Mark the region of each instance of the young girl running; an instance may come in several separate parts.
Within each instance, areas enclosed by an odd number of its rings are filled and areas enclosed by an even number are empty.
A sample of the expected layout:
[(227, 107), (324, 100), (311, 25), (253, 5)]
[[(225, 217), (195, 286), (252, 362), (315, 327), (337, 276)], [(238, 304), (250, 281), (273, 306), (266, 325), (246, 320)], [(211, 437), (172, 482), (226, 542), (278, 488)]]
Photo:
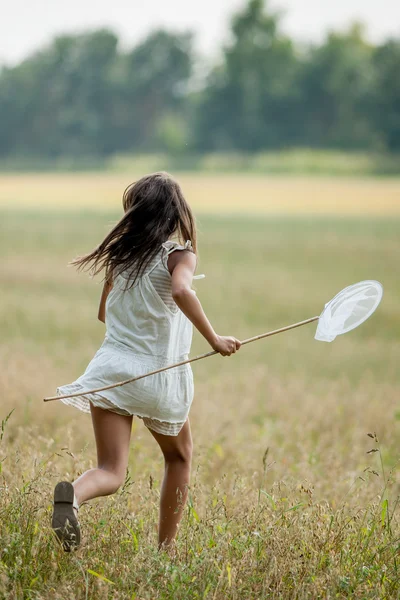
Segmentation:
[(126, 189), (123, 196), (124, 215), (100, 245), (89, 254), (72, 262), (79, 268), (91, 268), (94, 275), (104, 270), (105, 280), (98, 317), (107, 326), (104, 342), (81, 377), (76, 382), (57, 388), (57, 395), (64, 395), (82, 392), (80, 396), (62, 401), (91, 414), (97, 449), (97, 468), (86, 471), (74, 483), (60, 482), (55, 487), (52, 526), (67, 552), (80, 544), (79, 505), (90, 499), (115, 493), (123, 483), (126, 473), (133, 415), (141, 418), (159, 445), (165, 460), (165, 472), (161, 490), (158, 546), (168, 546), (175, 538), (186, 500), (190, 477), (192, 441), (188, 417), (193, 397), (193, 377), (190, 365), (185, 365), (136, 382), (95, 394), (84, 394), (85, 390), (95, 389), (137, 376), (186, 359), (190, 351), (193, 324), (215, 350), (228, 357), (241, 347), (237, 338), (217, 335), (207, 318), (195, 293), (191, 288), (197, 261), (196, 231), (194, 218), (178, 184), (167, 173), (156, 173), (143, 178)]

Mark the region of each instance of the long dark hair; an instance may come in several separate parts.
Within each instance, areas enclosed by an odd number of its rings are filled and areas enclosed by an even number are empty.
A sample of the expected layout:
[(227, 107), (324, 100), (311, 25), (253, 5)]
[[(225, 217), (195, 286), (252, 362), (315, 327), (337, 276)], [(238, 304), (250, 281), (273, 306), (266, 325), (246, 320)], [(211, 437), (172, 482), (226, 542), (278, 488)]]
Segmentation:
[(173, 236), (183, 243), (190, 239), (193, 250), (197, 254), (197, 241), (195, 219), (178, 183), (168, 173), (158, 172), (146, 176), (126, 188), (123, 195), (123, 206), (125, 214), (105, 238), (101, 244), (87, 255), (75, 259), (70, 263), (82, 270), (89, 269), (93, 276), (105, 270), (105, 281), (111, 282), (119, 274), (127, 271), (129, 275), (129, 287), (133, 285), (159, 251), (163, 243)]

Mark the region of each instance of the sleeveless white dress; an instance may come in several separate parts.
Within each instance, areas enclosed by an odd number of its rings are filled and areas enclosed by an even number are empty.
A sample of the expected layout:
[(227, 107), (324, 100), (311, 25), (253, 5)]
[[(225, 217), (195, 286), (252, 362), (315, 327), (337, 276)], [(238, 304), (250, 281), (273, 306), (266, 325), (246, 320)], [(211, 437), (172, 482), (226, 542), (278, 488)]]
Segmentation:
[(106, 303), (106, 335), (102, 345), (88, 366), (84, 374), (74, 382), (57, 388), (57, 395), (65, 395), (82, 391), (82, 395), (61, 401), (85, 412), (90, 412), (90, 402), (95, 406), (125, 415), (133, 415), (143, 419), (146, 426), (156, 432), (172, 436), (178, 435), (188, 417), (194, 394), (193, 375), (190, 365), (181, 366), (120, 387), (93, 394), (84, 394), (85, 390), (98, 388), (139, 376), (167, 365), (186, 360), (190, 352), (193, 328), (190, 322), (173, 300), (171, 292), (171, 278), (167, 264), (168, 257), (172, 252), (192, 248), (189, 240), (184, 247), (169, 240), (161, 246), (161, 250), (132, 288), (125, 290), (127, 276), (123, 273), (115, 278)]

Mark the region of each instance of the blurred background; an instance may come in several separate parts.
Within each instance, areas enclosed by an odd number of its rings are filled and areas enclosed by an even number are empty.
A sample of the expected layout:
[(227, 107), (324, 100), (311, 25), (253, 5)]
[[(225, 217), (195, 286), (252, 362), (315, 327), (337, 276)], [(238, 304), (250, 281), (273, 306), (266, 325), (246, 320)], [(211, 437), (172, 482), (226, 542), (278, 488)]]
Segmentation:
[[(400, 8), (391, 0), (374, 1), (342, 0), (329, 4), (311, 0), (206, 1), (194, 6), (179, 0), (164, 5), (158, 0), (151, 0), (141, 7), (121, 0), (110, 3), (72, 0), (68, 5), (42, 0), (30, 5), (21, 0), (8, 4), (0, 25), (1, 46), (0, 53), (0, 169), (95, 168), (132, 169), (136, 155), (149, 156), (149, 167), (198, 170), (247, 170), (263, 172), (310, 171), (357, 173), (399, 173), (400, 129), (400, 85), (398, 76), (400, 61)], [(350, 162), (342, 157), (347, 152), (353, 156)]]
[[(66, 2), (13, 0), (3, 9), (0, 24), (0, 525), (0, 598), (182, 599), (295, 598), (398, 599), (400, 387), (400, 4), (392, 0), (234, 0), (171, 1), (73, 0)], [(315, 343), (313, 325), (247, 346), (230, 360), (217, 357), (194, 364), (196, 394), (190, 417), (195, 446), (190, 497), (173, 563), (155, 551), (158, 503), (163, 464), (158, 448), (139, 420), (134, 420), (127, 484), (116, 496), (91, 503), (80, 512), (85, 541), (76, 562), (58, 553), (49, 530), (52, 488), (60, 478), (71, 480), (97, 462), (90, 417), (57, 402), (45, 404), (41, 400), (82, 373), (104, 339), (104, 327), (96, 315), (103, 282), (66, 267), (70, 260), (96, 247), (122, 214), (121, 193), (134, 179), (161, 168), (175, 175), (196, 215), (199, 229), (200, 272), (207, 275), (195, 288), (217, 333), (243, 339), (320, 314), (325, 303), (343, 288), (362, 279), (379, 279), (385, 290), (382, 305), (368, 322), (330, 344)], [(206, 342), (195, 333), (193, 355), (209, 351)]]

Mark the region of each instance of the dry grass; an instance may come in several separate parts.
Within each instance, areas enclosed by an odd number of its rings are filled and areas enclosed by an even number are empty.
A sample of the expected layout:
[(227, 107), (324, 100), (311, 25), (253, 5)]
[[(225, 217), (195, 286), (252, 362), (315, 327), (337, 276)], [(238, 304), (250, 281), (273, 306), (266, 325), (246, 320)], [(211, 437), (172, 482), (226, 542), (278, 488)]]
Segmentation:
[[(14, 599), (161, 599), (334, 598), (379, 599), (400, 597), (398, 561), (400, 531), (397, 505), (400, 489), (398, 464), (400, 420), (399, 393), (400, 328), (398, 267), (400, 260), (399, 220), (200, 217), (201, 269), (208, 275), (196, 288), (215, 327), (222, 333), (245, 337), (318, 314), (324, 303), (345, 285), (366, 278), (380, 279), (385, 287), (384, 303), (368, 323), (329, 346), (313, 341), (313, 326), (248, 346), (232, 359), (213, 358), (195, 365), (196, 396), (191, 415), (195, 449), (191, 491), (174, 558), (156, 552), (156, 527), (162, 461), (154, 441), (139, 420), (134, 424), (129, 470), (125, 486), (115, 497), (96, 501), (81, 510), (84, 544), (74, 556), (64, 555), (55, 544), (49, 528), (52, 486), (60, 478), (73, 478), (95, 463), (95, 450), (88, 417), (57, 403), (43, 405), (41, 398), (80, 374), (101, 342), (105, 330), (95, 319), (100, 285), (65, 267), (67, 260), (97, 243), (116, 215), (83, 213), (2, 211), (1, 218), (0, 307), (1, 419), (15, 409), (0, 431), (0, 511), (0, 597)], [(206, 344), (197, 336), (193, 353), (206, 351)], [(379, 440), (367, 436), (376, 432)]]
[[(268, 214), (284, 213), (295, 214), (374, 215), (400, 215), (400, 179), (388, 179), (324, 177), (316, 178), (300, 176), (289, 177), (253, 175), (214, 175), (197, 173), (178, 175), (186, 194), (197, 213), (242, 213), (245, 207), (246, 212)], [(119, 210), (122, 191), (132, 180), (137, 179), (137, 174), (100, 173), (64, 174), (24, 174), (14, 175), (0, 174), (0, 207), (39, 207), (65, 210), (87, 209)]]

